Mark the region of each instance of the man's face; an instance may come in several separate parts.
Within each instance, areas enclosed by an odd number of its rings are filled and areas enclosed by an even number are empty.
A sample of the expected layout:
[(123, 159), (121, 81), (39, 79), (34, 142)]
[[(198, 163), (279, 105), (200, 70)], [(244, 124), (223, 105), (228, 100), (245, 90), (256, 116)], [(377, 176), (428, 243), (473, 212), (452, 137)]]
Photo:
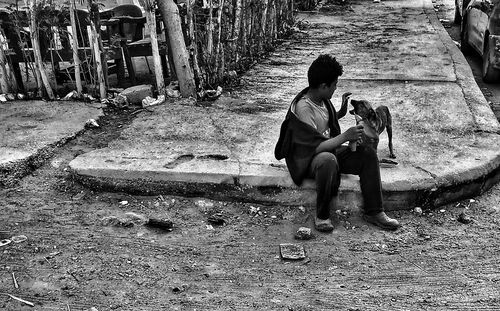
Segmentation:
[(331, 99), (334, 93), (337, 88), (338, 79), (336, 79), (329, 85), (328, 85), (325, 83), (322, 84), (322, 91), (325, 99)]

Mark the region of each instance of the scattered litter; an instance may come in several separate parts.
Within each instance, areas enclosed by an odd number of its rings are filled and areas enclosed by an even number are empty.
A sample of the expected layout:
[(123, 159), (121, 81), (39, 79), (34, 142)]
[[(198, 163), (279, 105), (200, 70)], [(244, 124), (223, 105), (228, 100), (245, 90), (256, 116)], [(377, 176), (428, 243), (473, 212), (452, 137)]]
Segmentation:
[(28, 238), (24, 235), (20, 235), (18, 236), (14, 236), (11, 238), (12, 242), (16, 243), (20, 243), (26, 241), (27, 239)]
[(260, 212), (261, 215), (260, 208), (261, 207), (258, 207), (250, 206), (249, 213), (251, 215), (258, 216)]
[(51, 259), (60, 254), (62, 253), (60, 252), (56, 251), (58, 252), (53, 252), (49, 254), (49, 256), (44, 257), (47, 259)]
[(124, 108), (129, 106), (128, 98), (124, 95), (120, 94), (118, 94), (113, 98), (112, 103), (113, 105), (118, 108)]
[(301, 260), (305, 258), (306, 256), (304, 247), (300, 245), (296, 244), (288, 243), (283, 243), (285, 244), (280, 244), (280, 252), (281, 258), (291, 260)]
[(214, 225), (223, 225), (225, 222), (225, 220), (222, 214), (220, 213), (217, 213), (210, 215), (207, 220), (209, 221), (208, 222)]
[(63, 101), (65, 101), (78, 98), (78, 92), (75, 90), (72, 91), (67, 94), (67, 95), (62, 98)]
[(157, 105), (163, 103), (165, 100), (165, 95), (159, 95), (157, 99), (156, 99), (152, 97), (148, 96), (142, 100), (142, 107), (147, 107)]
[(147, 221), (147, 226), (161, 229), (169, 231), (172, 231), (173, 226), (173, 222), (171, 220), (165, 219), (149, 218), (148, 223)]
[(457, 219), (460, 223), (466, 224), (470, 224), (473, 221), (471, 217), (467, 215), (463, 212), (461, 213), (460, 213)]
[(181, 97), (180, 91), (178, 90), (177, 90), (170, 88), (166, 88), (166, 95), (169, 97), (173, 98), (177, 98)]
[(10, 294), (7, 294), (9, 297), (13, 299), (28, 305), (32, 307), (36, 306), (32, 303), (23, 299), (17, 297)]
[(128, 201), (125, 200), (118, 202), (122, 205), (127, 205), (128, 203)]
[(15, 276), (14, 272), (10, 273), (12, 274), (12, 277), (14, 285), (14, 286), (17, 290), (19, 287), (17, 280)]
[(127, 212), (126, 214), (125, 212), (125, 217), (129, 219), (137, 225), (142, 225), (148, 222), (147, 216), (146, 218), (145, 216), (132, 212)]
[(413, 211), (418, 215), (422, 215), (423, 211), (422, 208), (419, 207), (415, 207)]
[(127, 219), (128, 220), (121, 219), (117, 217), (113, 216), (108, 216), (101, 219), (101, 223), (104, 225), (109, 225), (119, 227), (124, 227), (129, 228), (134, 226), (134, 223), (131, 221)]
[(95, 128), (99, 127), (99, 125), (95, 119), (88, 119), (85, 124), (85, 126), (89, 127), (90, 128)]
[(0, 94), (0, 101), (3, 102), (7, 102), (8, 101), (6, 95), (4, 94)]
[(5, 246), (11, 243), (12, 241), (9, 239), (2, 239), (4, 240), (0, 240), (0, 247)]
[(295, 239), (302, 240), (309, 240), (313, 237), (311, 229), (306, 227), (300, 227), (294, 235)]
[(172, 292), (177, 293), (183, 292), (184, 291), (188, 289), (190, 287), (186, 284), (184, 284), (180, 286), (176, 286), (172, 287)]
[(214, 203), (209, 201), (203, 200), (199, 200), (195, 202), (195, 205), (201, 208), (210, 208), (214, 206)]
[(202, 100), (214, 100), (221, 96), (223, 90), (222, 87), (218, 86), (216, 90), (204, 90), (199, 92), (198, 95)]

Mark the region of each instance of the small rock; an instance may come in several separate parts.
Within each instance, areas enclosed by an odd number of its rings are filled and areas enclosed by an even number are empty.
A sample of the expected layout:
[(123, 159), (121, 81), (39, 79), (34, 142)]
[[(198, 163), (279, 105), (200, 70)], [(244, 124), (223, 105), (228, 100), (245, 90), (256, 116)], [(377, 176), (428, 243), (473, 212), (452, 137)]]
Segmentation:
[(457, 219), (460, 223), (467, 224), (469, 224), (473, 221), (470, 216), (469, 216), (462, 212), (463, 213), (460, 213)]
[(125, 213), (125, 216), (137, 225), (141, 225), (146, 223), (148, 222), (148, 218), (142, 215), (132, 212), (129, 212)]
[(295, 239), (302, 240), (308, 240), (312, 238), (313, 238), (312, 232), (310, 228), (304, 227), (300, 227), (294, 235)]
[(420, 207), (415, 207), (413, 211), (418, 215), (422, 215), (423, 211)]
[(440, 212), (443, 213), (447, 211), (445, 209), (441, 209)]
[(207, 220), (207, 221), (213, 225), (219, 225), (219, 226), (224, 224), (225, 222), (225, 220), (222, 214), (220, 213), (217, 213), (210, 215)]
[(120, 94), (121, 95), (125, 96), (127, 99), (129, 104), (140, 105), (142, 104), (142, 100), (148, 96), (152, 97), (153, 93), (153, 90), (152, 85), (139, 85), (131, 87), (130, 87), (122, 91)]

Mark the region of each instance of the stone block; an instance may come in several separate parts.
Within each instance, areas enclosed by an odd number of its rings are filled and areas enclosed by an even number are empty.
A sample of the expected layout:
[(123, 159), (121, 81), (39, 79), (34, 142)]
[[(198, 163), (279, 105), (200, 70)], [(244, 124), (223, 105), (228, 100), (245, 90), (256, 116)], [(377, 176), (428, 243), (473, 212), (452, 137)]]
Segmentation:
[(126, 89), (121, 92), (120, 95), (122, 95), (126, 97), (128, 101), (129, 104), (140, 105), (142, 104), (142, 100), (148, 96), (152, 97), (153, 95), (153, 89), (152, 85), (138, 85)]

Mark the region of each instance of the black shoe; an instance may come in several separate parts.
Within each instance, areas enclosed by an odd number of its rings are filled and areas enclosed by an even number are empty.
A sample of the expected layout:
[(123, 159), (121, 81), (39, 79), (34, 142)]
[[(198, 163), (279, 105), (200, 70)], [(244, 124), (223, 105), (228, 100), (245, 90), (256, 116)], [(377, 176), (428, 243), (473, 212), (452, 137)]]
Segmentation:
[(330, 219), (326, 219), (324, 220), (316, 217), (315, 220), (315, 229), (321, 232), (329, 232), (333, 231), (334, 227)]
[(399, 222), (395, 219), (393, 219), (389, 217), (384, 213), (386, 212), (381, 212), (375, 215), (368, 215), (364, 214), (363, 217), (366, 221), (379, 227), (386, 230), (395, 230), (399, 228), (400, 226)]

